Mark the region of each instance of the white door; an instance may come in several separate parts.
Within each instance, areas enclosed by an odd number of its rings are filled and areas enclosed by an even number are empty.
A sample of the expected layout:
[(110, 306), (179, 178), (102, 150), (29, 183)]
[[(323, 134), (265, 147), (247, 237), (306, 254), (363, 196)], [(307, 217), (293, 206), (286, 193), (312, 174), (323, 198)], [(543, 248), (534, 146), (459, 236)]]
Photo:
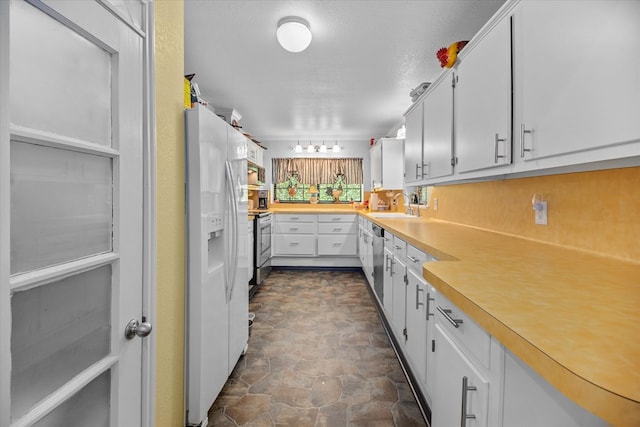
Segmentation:
[[(104, 3), (89, 1), (0, 1), (0, 414), (0, 426), (141, 426), (142, 340), (136, 336), (125, 338), (125, 327), (131, 319), (141, 321), (143, 250), (143, 33), (121, 20), (119, 11)], [(129, 11), (143, 11), (140, 2)], [(144, 335), (145, 324), (137, 332)]]

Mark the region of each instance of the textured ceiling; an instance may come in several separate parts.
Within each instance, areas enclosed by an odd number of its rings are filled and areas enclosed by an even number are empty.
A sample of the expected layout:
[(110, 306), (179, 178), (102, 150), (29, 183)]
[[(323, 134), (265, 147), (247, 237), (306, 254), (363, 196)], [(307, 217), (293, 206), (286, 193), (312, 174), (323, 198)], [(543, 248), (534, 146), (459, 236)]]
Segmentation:
[[(402, 120), (402, 115), (411, 106), (410, 91), (424, 81), (433, 81), (441, 71), (435, 52), (457, 40), (469, 40), (505, 1), (503, 0), (389, 0), (385, 1), (345, 0), (292, 0), (288, 1), (230, 0), (185, 0), (185, 74), (196, 73), (195, 78), (203, 97), (216, 107), (233, 108), (241, 114), (243, 130), (259, 141), (330, 140), (365, 140), (384, 136)], [(300, 54), (289, 53), (278, 45), (274, 34), (278, 20), (289, 15), (301, 16), (310, 23), (313, 39), (309, 48)]]

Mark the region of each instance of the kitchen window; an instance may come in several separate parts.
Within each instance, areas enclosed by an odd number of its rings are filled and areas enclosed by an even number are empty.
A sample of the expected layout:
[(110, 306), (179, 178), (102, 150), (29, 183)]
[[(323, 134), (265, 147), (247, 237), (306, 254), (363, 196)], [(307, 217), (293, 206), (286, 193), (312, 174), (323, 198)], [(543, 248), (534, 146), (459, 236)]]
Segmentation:
[(281, 202), (290, 203), (332, 203), (361, 202), (363, 198), (363, 181), (362, 158), (343, 158), (339, 159), (317, 158), (282, 158), (280, 159), (272, 159), (273, 166), (274, 198)]

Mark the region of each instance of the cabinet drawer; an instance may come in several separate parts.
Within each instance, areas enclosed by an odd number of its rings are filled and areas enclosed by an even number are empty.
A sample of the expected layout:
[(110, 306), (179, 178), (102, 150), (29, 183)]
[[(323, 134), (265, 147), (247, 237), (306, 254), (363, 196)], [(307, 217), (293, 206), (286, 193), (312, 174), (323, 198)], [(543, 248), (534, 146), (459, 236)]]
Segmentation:
[(384, 248), (389, 250), (392, 254), (394, 250), (393, 243), (395, 236), (391, 233), (389, 231), (385, 230), (384, 234), (383, 241)]
[(293, 222), (276, 222), (275, 227), (275, 234), (314, 234), (315, 230), (315, 224), (306, 222), (297, 223)]
[(411, 245), (406, 245), (407, 261), (407, 266), (418, 273), (421, 278), (422, 276), (422, 265), (426, 262), (433, 261), (437, 261), (433, 256), (418, 249)]
[(402, 259), (406, 259), (407, 249), (407, 245), (405, 241), (401, 239), (396, 236), (394, 236), (393, 243), (392, 242), (393, 247), (393, 251), (395, 256)]
[[(490, 358), (491, 336), (473, 320), (447, 299), (440, 294), (437, 294), (435, 303), (436, 324), (440, 325), (459, 344), (461, 349), (474, 361), (486, 368), (490, 369)], [(455, 320), (460, 321), (455, 328), (453, 324)]]
[(274, 255), (303, 256), (315, 255), (316, 238), (315, 235), (274, 235)]
[(353, 256), (357, 255), (357, 240), (355, 235), (345, 234), (343, 235), (323, 235), (318, 237), (318, 255), (336, 255)]
[(324, 223), (318, 222), (318, 234), (356, 234), (357, 232), (358, 226), (356, 222), (348, 223)]
[(316, 215), (304, 214), (275, 214), (274, 217), (276, 222), (308, 222), (313, 223), (316, 219)]
[(322, 222), (337, 223), (335, 222), (348, 223), (355, 222), (356, 218), (356, 214), (333, 214), (335, 215), (327, 214), (320, 214), (316, 217), (318, 217), (318, 222)]

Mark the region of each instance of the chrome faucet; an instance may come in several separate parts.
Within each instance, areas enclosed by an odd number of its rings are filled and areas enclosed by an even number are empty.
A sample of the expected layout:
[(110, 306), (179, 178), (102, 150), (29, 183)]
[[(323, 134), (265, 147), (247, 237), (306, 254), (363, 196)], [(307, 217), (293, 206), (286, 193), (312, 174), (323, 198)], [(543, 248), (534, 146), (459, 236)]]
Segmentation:
[[(420, 217), (419, 203), (412, 203), (412, 198), (418, 198), (417, 192), (414, 192), (409, 195), (403, 192), (400, 192), (395, 195), (392, 200), (395, 203), (397, 203), (397, 200), (400, 195), (404, 195), (406, 199), (407, 203), (407, 208), (405, 212), (408, 215)], [(415, 206), (415, 209), (411, 206)]]

